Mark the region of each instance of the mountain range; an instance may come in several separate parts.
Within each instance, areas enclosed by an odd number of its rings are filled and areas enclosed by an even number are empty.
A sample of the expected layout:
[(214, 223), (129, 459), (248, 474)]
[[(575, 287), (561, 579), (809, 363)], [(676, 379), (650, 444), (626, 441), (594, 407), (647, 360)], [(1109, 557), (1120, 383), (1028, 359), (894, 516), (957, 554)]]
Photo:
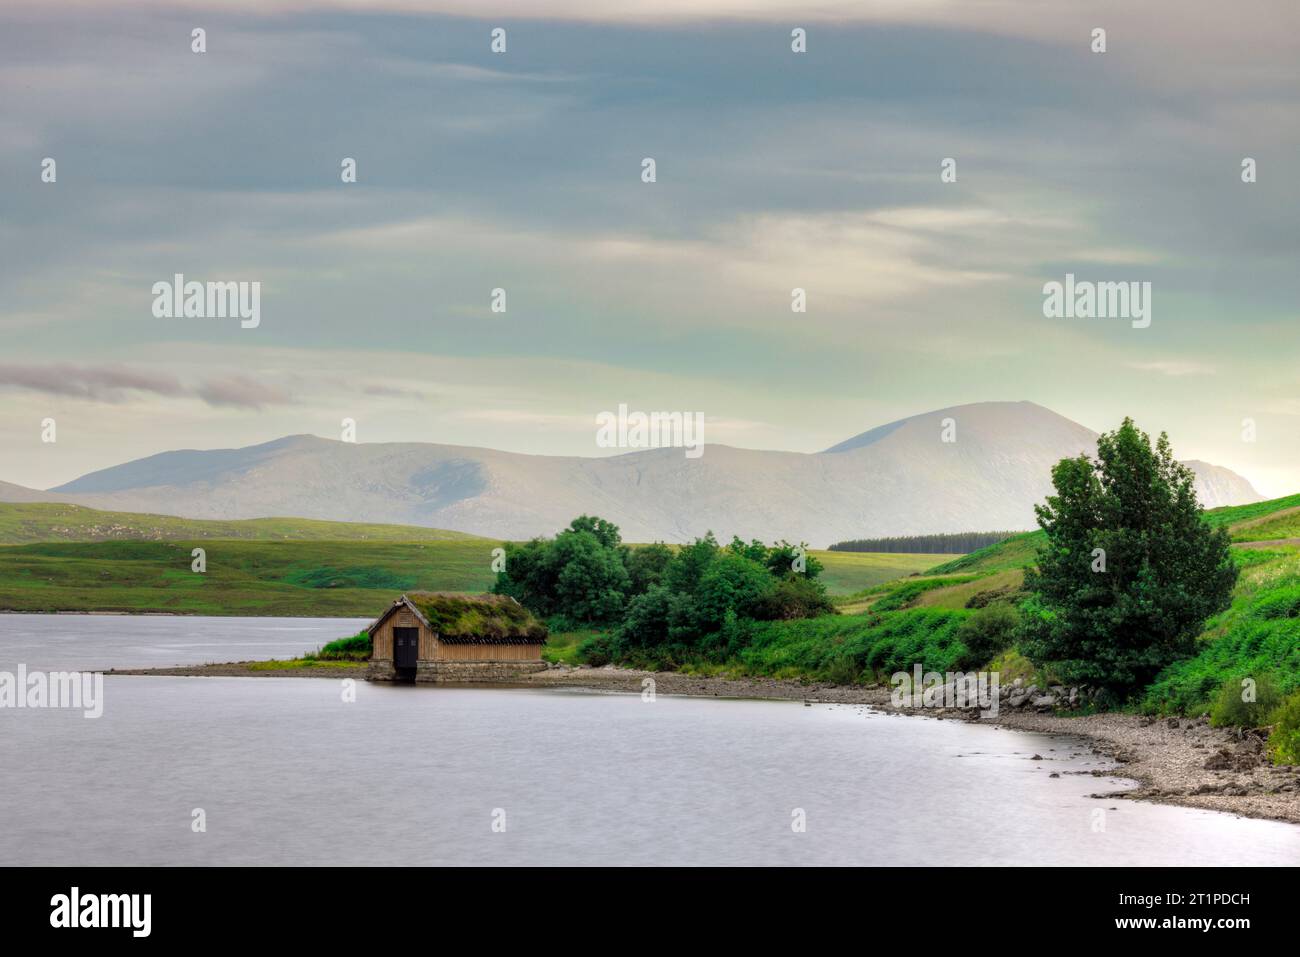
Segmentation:
[[(580, 513), (596, 514), (617, 523), (627, 541), (685, 541), (711, 530), (724, 540), (733, 536), (804, 541), (816, 548), (850, 538), (1034, 527), (1033, 507), (1051, 492), (1050, 468), (1062, 458), (1095, 451), (1096, 433), (1037, 404), (1022, 402), (979, 402), (917, 415), (871, 429), (817, 454), (756, 450), (709, 444), (699, 458), (687, 458), (682, 448), (653, 448), (605, 457), (527, 455), (481, 448), (422, 443), (350, 443), (300, 434), (240, 449), (169, 451), (91, 473), (46, 492), (0, 482), (0, 501), (61, 501), (105, 509), (213, 519), (284, 517), (422, 525), (511, 540), (552, 534)], [(1197, 477), (1198, 494), (1205, 507), (1250, 503), (1261, 498), (1246, 479), (1224, 467), (1188, 460)]]

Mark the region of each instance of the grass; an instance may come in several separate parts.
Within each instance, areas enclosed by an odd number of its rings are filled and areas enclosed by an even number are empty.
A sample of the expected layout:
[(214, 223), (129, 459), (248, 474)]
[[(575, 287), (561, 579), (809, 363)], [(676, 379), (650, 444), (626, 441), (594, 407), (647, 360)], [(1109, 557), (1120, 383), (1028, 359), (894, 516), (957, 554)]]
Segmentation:
[(206, 539), (257, 541), (361, 541), (384, 542), (471, 541), (479, 537), (465, 533), (414, 526), (338, 522), (291, 518), (273, 518), (225, 521), (188, 519), (152, 514), (105, 511), (74, 505), (46, 503), (0, 503), (0, 545), (66, 541), (186, 541)]
[(939, 589), (928, 591), (918, 597), (915, 603), (916, 607), (931, 607), (952, 610), (966, 609), (969, 601), (984, 592), (997, 592), (1009, 595), (1020, 588), (1024, 581), (1024, 569), (1016, 568), (971, 578), (963, 584), (958, 578), (951, 579), (954, 583)]
[(1235, 542), (1252, 542), (1300, 538), (1300, 508), (1285, 510), (1273, 516), (1266, 516), (1231, 526), (1231, 533)]
[(976, 576), (958, 576), (954, 577), (922, 578), (912, 578), (892, 587), (872, 604), (872, 610), (876, 612), (892, 611), (910, 607), (919, 603), (927, 594), (945, 590), (977, 580)]
[(328, 643), (311, 657), (321, 660), (361, 661), (368, 660), (372, 652), (372, 641), (367, 630), (362, 630), (355, 635), (337, 639)]
[(820, 551), (810, 551), (825, 567), (821, 579), (831, 596), (843, 596), (859, 592), (869, 587), (921, 572), (938, 562), (953, 557), (949, 555), (895, 553), (864, 553)]
[(321, 659), (310, 655), (295, 659), (258, 661), (248, 663), (247, 668), (251, 671), (280, 671), (297, 670), (307, 668), (320, 668), (355, 669), (361, 662), (357, 660), (341, 660)]
[[(375, 616), (400, 592), (409, 590), (483, 592), (492, 586), (491, 551), (499, 543), (482, 539), (419, 542), (289, 542), (233, 541), (53, 543), (0, 547), (0, 610), (35, 612), (78, 611), (157, 612), (211, 615), (327, 616)], [(191, 572), (191, 549), (202, 546), (206, 550), (207, 572)]]
[(1232, 526), (1256, 520), (1287, 509), (1300, 507), (1300, 494), (1239, 506), (1229, 506), (1210, 510), (1205, 513), (1205, 520), (1214, 526), (1223, 525)]
[(577, 650), (581, 642), (591, 637), (599, 636), (602, 632), (598, 630), (577, 630), (568, 632), (553, 633), (549, 635), (546, 645), (542, 648), (542, 658), (546, 661), (576, 665), (580, 663)]
[(1142, 703), (1144, 710), (1154, 713), (1201, 713), (1208, 710), (1216, 694), (1227, 681), (1262, 677), (1274, 680), (1285, 693), (1300, 687), (1300, 552), (1293, 548), (1262, 552), (1234, 552), (1236, 556), (1250, 556), (1252, 563), (1244, 567), (1230, 607), (1209, 621), (1198, 641), (1198, 654), (1165, 669), (1147, 691)]
[(1041, 531), (1024, 533), (928, 569), (926, 574), (935, 575), (963, 573), (987, 573), (1023, 568), (1033, 563), (1037, 551), (1045, 541), (1045, 534)]
[(807, 678), (847, 683), (886, 679), (892, 672), (908, 670), (918, 660), (927, 670), (944, 671), (954, 668), (967, 652), (956, 636), (957, 629), (968, 613), (926, 609), (916, 609), (875, 616), (825, 616), (817, 619), (755, 623), (749, 644), (738, 654), (738, 663), (746, 673), (782, 678)]

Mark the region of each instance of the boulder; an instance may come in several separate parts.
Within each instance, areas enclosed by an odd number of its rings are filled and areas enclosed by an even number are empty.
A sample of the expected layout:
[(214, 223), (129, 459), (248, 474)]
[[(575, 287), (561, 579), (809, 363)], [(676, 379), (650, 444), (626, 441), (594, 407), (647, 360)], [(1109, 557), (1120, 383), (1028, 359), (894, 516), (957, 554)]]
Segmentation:
[(1208, 770), (1228, 770), (1232, 768), (1234, 763), (1232, 754), (1225, 748), (1221, 748), (1207, 759), (1202, 768)]

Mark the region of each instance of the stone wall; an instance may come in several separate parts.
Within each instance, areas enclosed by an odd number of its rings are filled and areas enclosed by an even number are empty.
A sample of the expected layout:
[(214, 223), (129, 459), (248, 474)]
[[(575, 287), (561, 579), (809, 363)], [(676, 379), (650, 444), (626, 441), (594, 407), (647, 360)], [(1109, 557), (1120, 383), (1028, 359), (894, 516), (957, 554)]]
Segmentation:
[[(422, 683), (458, 683), (510, 681), (522, 675), (542, 671), (548, 667), (545, 661), (505, 661), (473, 662), (447, 661), (420, 661), (417, 666), (415, 680)], [(391, 658), (377, 658), (370, 661), (366, 679), (374, 681), (394, 681), (397, 677)]]
[(448, 683), (510, 681), (522, 675), (546, 670), (548, 663), (541, 661), (501, 661), (479, 662), (443, 661), (420, 661), (417, 666), (416, 682)]

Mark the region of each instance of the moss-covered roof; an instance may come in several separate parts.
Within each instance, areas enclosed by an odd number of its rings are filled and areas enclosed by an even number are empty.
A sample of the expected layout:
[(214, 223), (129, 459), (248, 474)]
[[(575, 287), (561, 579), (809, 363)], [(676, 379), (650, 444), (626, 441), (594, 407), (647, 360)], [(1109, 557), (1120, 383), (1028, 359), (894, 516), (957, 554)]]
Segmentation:
[(491, 594), (475, 595), (440, 592), (410, 592), (402, 597), (416, 608), (440, 639), (449, 643), (544, 643), (547, 637), (547, 627), (535, 618), (531, 613), (511, 597)]

